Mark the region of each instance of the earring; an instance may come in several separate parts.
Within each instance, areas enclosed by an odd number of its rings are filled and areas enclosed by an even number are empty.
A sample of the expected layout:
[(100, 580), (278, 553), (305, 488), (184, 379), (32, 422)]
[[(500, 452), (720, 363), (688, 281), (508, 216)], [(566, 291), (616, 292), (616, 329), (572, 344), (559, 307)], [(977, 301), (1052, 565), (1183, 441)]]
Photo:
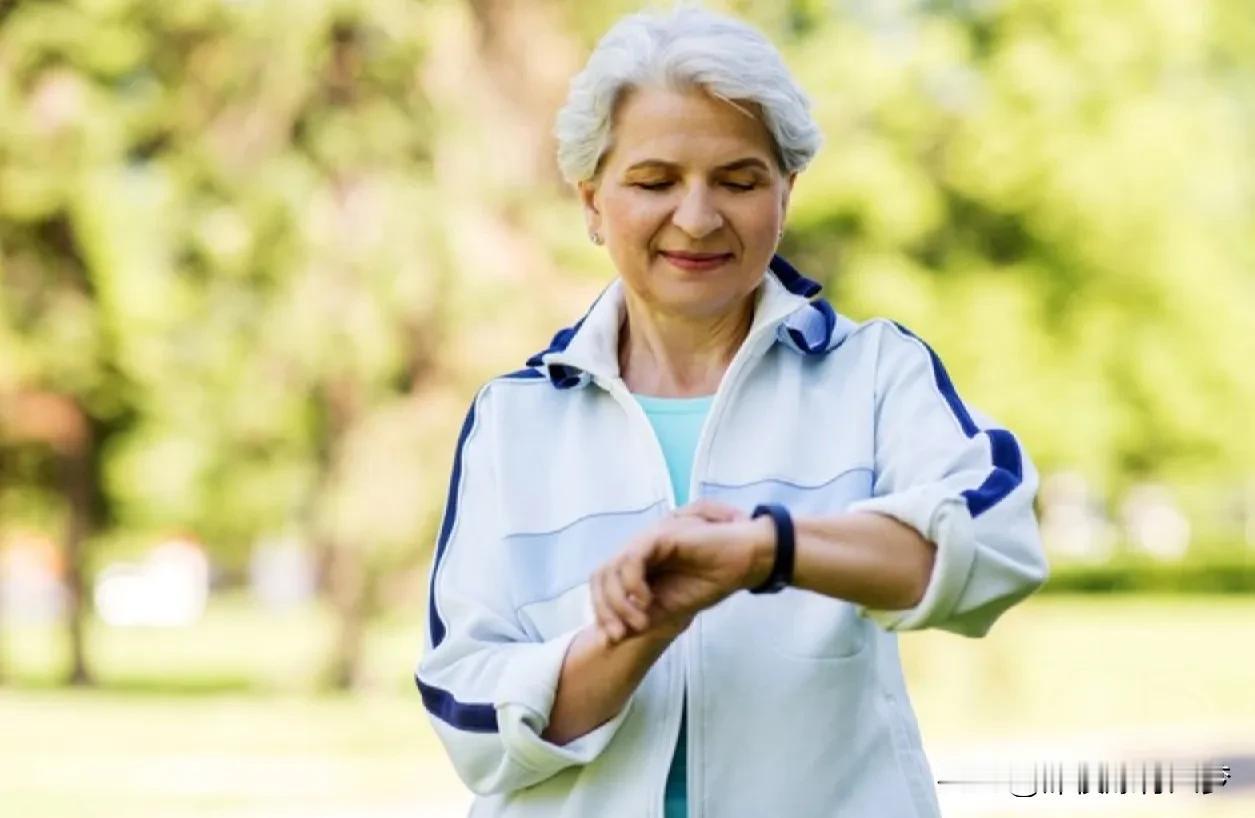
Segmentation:
[(598, 232), (594, 231), (590, 231), (589, 237), (593, 244), (600, 246), (604, 243), (604, 239), (602, 237)]

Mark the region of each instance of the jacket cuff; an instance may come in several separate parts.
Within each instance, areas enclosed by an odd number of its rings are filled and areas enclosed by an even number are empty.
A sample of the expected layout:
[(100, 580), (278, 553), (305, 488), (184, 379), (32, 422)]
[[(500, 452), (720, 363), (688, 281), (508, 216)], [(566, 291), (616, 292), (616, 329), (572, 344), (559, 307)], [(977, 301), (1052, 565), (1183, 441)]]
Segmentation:
[(560, 671), (570, 646), (582, 626), (546, 642), (534, 645), (534, 650), (522, 652), (512, 660), (500, 679), (494, 699), (498, 715), (499, 732), (508, 755), (521, 765), (536, 773), (550, 775), (568, 766), (590, 763), (606, 748), (625, 718), (631, 704), (632, 697), (610, 721), (561, 746), (540, 737), (548, 724), (555, 698)]
[(883, 514), (913, 528), (936, 547), (933, 569), (923, 597), (914, 607), (902, 610), (884, 610), (861, 608), (859, 614), (892, 631), (912, 630), (930, 627), (946, 620), (955, 609), (972, 570), (975, 554), (975, 539), (973, 523), (965, 501), (961, 497), (953, 495), (943, 485), (924, 485), (900, 492), (855, 502), (848, 507), (848, 512), (871, 512)]

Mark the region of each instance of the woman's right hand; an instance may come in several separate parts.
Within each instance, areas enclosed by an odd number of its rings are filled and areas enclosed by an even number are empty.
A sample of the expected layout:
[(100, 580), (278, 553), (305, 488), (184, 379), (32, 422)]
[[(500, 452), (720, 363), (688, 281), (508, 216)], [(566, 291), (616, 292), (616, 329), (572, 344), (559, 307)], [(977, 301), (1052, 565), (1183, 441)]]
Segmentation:
[(732, 590), (719, 581), (706, 576), (666, 573), (665, 578), (655, 577), (654, 583), (666, 583), (661, 594), (655, 592), (648, 575), (651, 563), (658, 553), (658, 544), (697, 533), (694, 528), (747, 520), (747, 515), (735, 507), (707, 499), (700, 499), (676, 510), (632, 539), (621, 552), (594, 572), (590, 582), (594, 610), (599, 628), (609, 643), (613, 644), (635, 633), (660, 632), (674, 637), (685, 630), (697, 613), (721, 599)]

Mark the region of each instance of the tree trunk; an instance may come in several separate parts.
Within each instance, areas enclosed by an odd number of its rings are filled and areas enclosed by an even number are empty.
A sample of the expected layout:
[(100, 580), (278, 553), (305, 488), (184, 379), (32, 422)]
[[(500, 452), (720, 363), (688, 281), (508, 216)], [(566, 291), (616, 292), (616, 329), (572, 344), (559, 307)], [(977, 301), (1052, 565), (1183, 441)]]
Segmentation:
[(328, 581), (330, 597), (337, 614), (338, 631), (327, 674), (329, 685), (338, 691), (354, 688), (360, 680), (362, 647), (367, 615), (367, 572), (359, 550), (350, 546), (336, 545), (331, 548)]
[[(337, 616), (337, 636), (329, 658), (327, 681), (333, 689), (344, 690), (352, 688), (359, 679), (361, 651), (365, 624), (366, 572), (364, 558), (356, 543), (320, 537), (324, 571), (324, 586)], [(320, 459), (323, 475), (320, 487), (315, 496), (326, 499), (335, 489), (333, 476), (346, 439), (361, 410), (361, 385), (351, 376), (343, 376), (322, 384), (321, 395), (326, 411), (325, 435)]]
[(4, 662), (4, 619), (3, 615), (5, 602), (4, 597), (4, 574), (3, 567), (0, 565), (0, 686), (4, 685), (6, 678), (6, 670)]
[(48, 445), (57, 466), (58, 489), (66, 501), (68, 512), (62, 544), (66, 568), (64, 580), (67, 593), (65, 620), (71, 648), (71, 665), (65, 681), (73, 685), (91, 684), (92, 678), (86, 658), (85, 621), (88, 610), (83, 579), (84, 547), (92, 526), (92, 504), (96, 478), (91, 420), (74, 397), (50, 391), (28, 389), (0, 397), (0, 429), (5, 439), (21, 442), (36, 442)]
[(77, 686), (90, 685), (93, 681), (87, 664), (85, 628), (90, 606), (87, 601), (83, 571), (85, 543), (91, 528), (91, 505), (93, 474), (90, 427), (84, 414), (79, 410), (82, 433), (75, 437), (62, 455), (63, 492), (69, 507), (65, 536), (67, 607), (66, 617), (71, 653), (71, 666), (66, 680), (68, 684)]

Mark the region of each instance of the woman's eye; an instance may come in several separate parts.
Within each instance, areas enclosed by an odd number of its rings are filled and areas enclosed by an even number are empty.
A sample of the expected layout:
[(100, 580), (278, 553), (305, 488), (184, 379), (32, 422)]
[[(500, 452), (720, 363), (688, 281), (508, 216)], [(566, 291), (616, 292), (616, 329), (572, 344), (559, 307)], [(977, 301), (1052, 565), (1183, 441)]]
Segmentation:
[(746, 183), (727, 181), (723, 183), (727, 189), (738, 192), (746, 192), (752, 190), (756, 187), (756, 184), (752, 182)]
[(665, 190), (673, 184), (669, 181), (659, 181), (657, 182), (641, 182), (635, 183), (635, 186), (642, 189), (652, 191), (658, 191)]

